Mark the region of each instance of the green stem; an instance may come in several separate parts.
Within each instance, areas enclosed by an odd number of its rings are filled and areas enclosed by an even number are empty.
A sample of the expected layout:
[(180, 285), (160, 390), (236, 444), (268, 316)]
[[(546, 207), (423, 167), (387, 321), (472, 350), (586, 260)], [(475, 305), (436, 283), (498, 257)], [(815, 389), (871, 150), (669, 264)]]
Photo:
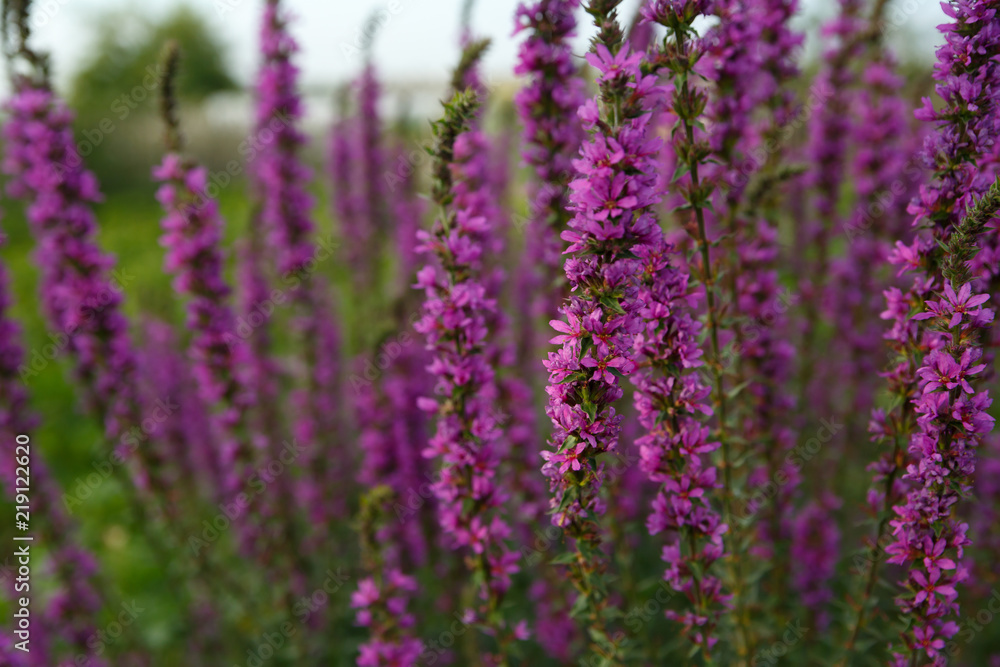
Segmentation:
[[(716, 298), (714, 293), (715, 279), (711, 261), (710, 242), (707, 236), (705, 218), (702, 205), (692, 202), (697, 224), (697, 238), (702, 264), (702, 281), (705, 286), (710, 347), (709, 366), (712, 372), (715, 397), (719, 415), (718, 427), (723, 459), (723, 517), (732, 537), (736, 533), (732, 510), (733, 493), (731, 444), (727, 431), (727, 401), (720, 358), (719, 327)], [(741, 573), (736, 564), (739, 559), (733, 546), (737, 539), (730, 537), (729, 561), (735, 602), (737, 610), (737, 624), (742, 641), (740, 652), (749, 667), (750, 662), (749, 653), (750, 641), (743, 594)], [(699, 164), (693, 151), (695, 142), (694, 127), (684, 113), (680, 115), (688, 145), (687, 158), (693, 192), (698, 193), (700, 189)], [(673, 31), (681, 61), (687, 62), (684, 34), (678, 26)], [(688, 80), (689, 66), (680, 72), (680, 95), (685, 99), (689, 98), (691, 93)]]

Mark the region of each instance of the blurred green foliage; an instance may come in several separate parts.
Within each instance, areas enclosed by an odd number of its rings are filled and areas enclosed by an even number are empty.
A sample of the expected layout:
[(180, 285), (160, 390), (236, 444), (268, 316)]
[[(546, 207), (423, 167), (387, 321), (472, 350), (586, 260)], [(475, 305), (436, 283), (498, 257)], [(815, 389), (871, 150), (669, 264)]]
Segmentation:
[(158, 151), (161, 132), (156, 116), (159, 83), (162, 73), (159, 61), (163, 46), (168, 40), (176, 40), (180, 47), (183, 61), (177, 84), (179, 98), (190, 107), (196, 107), (213, 95), (238, 90), (239, 86), (229, 67), (226, 45), (211, 28), (203, 14), (183, 4), (157, 20), (135, 10), (121, 10), (103, 13), (95, 17), (93, 29), (96, 36), (91, 54), (73, 75), (68, 93), (68, 102), (77, 114), (76, 129), (78, 149), (98, 176), (105, 191), (122, 191), (149, 183), (148, 161)]
[(98, 118), (108, 113), (115, 101), (128, 94), (151, 73), (158, 73), (158, 63), (163, 44), (172, 38), (177, 41), (184, 56), (184, 65), (178, 76), (179, 97), (192, 101), (201, 101), (217, 92), (236, 90), (238, 85), (228, 68), (225, 45), (211, 29), (202, 15), (183, 4), (159, 21), (132, 11), (118, 11), (100, 15), (95, 23), (98, 36), (91, 57), (74, 76), (69, 93), (69, 102), (82, 118)]

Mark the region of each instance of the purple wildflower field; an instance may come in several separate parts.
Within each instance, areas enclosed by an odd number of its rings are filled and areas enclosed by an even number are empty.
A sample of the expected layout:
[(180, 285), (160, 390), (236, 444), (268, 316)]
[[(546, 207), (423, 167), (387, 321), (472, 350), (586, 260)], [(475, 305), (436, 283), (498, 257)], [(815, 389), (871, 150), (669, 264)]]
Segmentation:
[[(12, 93), (3, 103), (0, 217), (0, 543), (0, 667), (308, 666), (791, 665), (1000, 666), (1000, 451), (991, 402), (998, 389), (993, 321), (1000, 275), (1000, 0), (947, 0), (933, 69), (904, 64), (888, 43), (887, 0), (838, 0), (820, 30), (818, 58), (806, 59), (797, 0), (646, 0), (628, 16), (615, 0), (523, 0), (500, 34), (518, 44), (514, 91), (503, 91), (482, 67), (491, 42), (467, 28), (434, 121), (417, 129), (388, 120), (379, 61), (367, 56), (336, 100), (337, 115), (323, 138), (307, 131), (294, 15), (278, 0), (260, 4), (252, 131), (259, 148), (239, 166), (246, 183), (224, 195), (200, 154), (178, 86), (189, 63), (177, 42), (163, 44), (157, 94), (160, 159), (148, 169), (154, 208), (129, 224), (156, 231), (174, 321), (124, 291), (102, 219), (106, 197), (75, 136), (75, 113), (53, 82), (49, 56), (33, 47), (31, 1), (3, 0), (3, 40)], [(47, 424), (46, 391), (62, 392), (96, 444), (82, 465), (55, 437), (66, 424)], [(35, 291), (25, 294), (9, 240), (24, 237)], [(59, 389), (39, 390), (39, 351), (50, 347)], [(594, 34), (585, 53), (574, 37)]]

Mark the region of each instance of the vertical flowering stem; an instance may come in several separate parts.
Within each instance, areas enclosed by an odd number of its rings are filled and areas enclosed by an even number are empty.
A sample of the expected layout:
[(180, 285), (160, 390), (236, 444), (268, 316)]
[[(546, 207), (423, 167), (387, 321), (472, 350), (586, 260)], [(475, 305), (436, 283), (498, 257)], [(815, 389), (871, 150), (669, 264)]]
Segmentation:
[[(87, 641), (94, 633), (96, 620), (105, 602), (102, 588), (96, 580), (97, 563), (89, 552), (76, 544), (75, 527), (63, 510), (57, 486), (35, 444), (24, 440), (24, 447), (15, 447), (23, 442), (19, 436), (30, 436), (38, 422), (30, 410), (28, 393), (18, 376), (25, 356), (20, 343), (20, 328), (9, 316), (11, 301), (5, 267), (0, 263), (0, 436), (4, 443), (3, 459), (0, 463), (0, 483), (8, 500), (15, 501), (22, 486), (16, 467), (27, 467), (30, 471), (30, 491), (35, 519), (41, 526), (41, 538), (49, 552), (57, 585), (54, 596), (42, 607), (41, 622), (47, 631), (62, 638), (77, 656), (85, 656), (89, 663), (103, 667), (106, 663), (95, 656)], [(48, 654), (50, 647), (43, 641), (31, 644), (33, 650), (42, 655), (36, 664), (55, 664), (56, 657)], [(0, 249), (6, 244), (6, 236), (0, 228)]]
[(800, 385), (809, 398), (827, 398), (823, 383), (814, 383), (817, 336), (821, 326), (821, 302), (824, 298), (829, 264), (828, 249), (830, 232), (835, 228), (846, 159), (847, 139), (851, 135), (850, 96), (854, 94), (855, 79), (852, 67), (859, 55), (860, 43), (858, 37), (865, 25), (861, 15), (863, 0), (839, 0), (839, 15), (823, 29), (824, 34), (836, 38), (838, 42), (824, 53), (824, 66), (817, 78), (825, 88), (833, 91), (829, 101), (816, 114), (811, 125), (809, 151), (813, 168), (808, 182), (816, 192), (816, 215), (814, 220), (800, 226), (803, 250), (814, 248), (818, 256), (807, 267), (808, 277), (803, 277), (801, 290), (806, 296), (801, 348)]
[(976, 466), (976, 451), (983, 437), (992, 430), (995, 421), (986, 411), (992, 402), (987, 391), (976, 393), (972, 385), (984, 368), (980, 338), (993, 323), (994, 310), (982, 307), (990, 295), (973, 293), (970, 283), (972, 277), (967, 263), (978, 251), (976, 238), (1000, 210), (1000, 179), (972, 206), (961, 223), (953, 228), (941, 258), (941, 275), (944, 281), (944, 293), (938, 300), (925, 300), (925, 311), (912, 316), (939, 336), (939, 345), (928, 351), (918, 371), (918, 392), (914, 402), (918, 429), (910, 438), (910, 452), (915, 458), (902, 477), (911, 484), (904, 503), (893, 508), (898, 516), (890, 522), (895, 541), (886, 548), (889, 562), (910, 567), (904, 593), (895, 600), (903, 612), (912, 616), (912, 624), (903, 632), (904, 653), (893, 653), (896, 664), (903, 665), (907, 653), (910, 665), (916, 665), (921, 651), (936, 665), (946, 664), (941, 652), (947, 640), (959, 631), (956, 622), (945, 619), (958, 612), (956, 586), (968, 577), (967, 570), (959, 566), (965, 546), (972, 544), (966, 534), (968, 525), (955, 516), (954, 505), (969, 495)]
[(356, 664), (360, 667), (390, 667), (416, 665), (423, 650), (423, 642), (411, 636), (411, 629), (415, 624), (415, 618), (406, 611), (407, 601), (417, 591), (417, 582), (413, 577), (406, 575), (397, 567), (387, 567), (383, 557), (379, 527), (383, 522), (386, 509), (394, 496), (394, 491), (388, 487), (378, 485), (362, 497), (359, 521), (362, 546), (362, 558), (370, 575), (360, 581), (357, 589), (351, 596), (351, 606), (358, 610), (356, 614), (357, 625), (369, 628), (370, 638), (361, 645)]
[(424, 454), (441, 460), (438, 479), (432, 486), (439, 504), (440, 525), (457, 547), (463, 549), (483, 604), (469, 614), (485, 633), (496, 638), (500, 651), (490, 659), (500, 665), (507, 665), (507, 644), (523, 635), (521, 628), (511, 628), (500, 611), (512, 574), (517, 571), (517, 555), (504, 543), (511, 530), (500, 514), (507, 497), (496, 478), (500, 457), (500, 433), (496, 417), (497, 388), (493, 370), (488, 363), (488, 323), (497, 304), (487, 296), (482, 256), (489, 246), (489, 234), (495, 221), (476, 216), (456, 205), (456, 183), (461, 183), (462, 173), (456, 169), (455, 146), (469, 128), (479, 104), (475, 92), (459, 92), (444, 106), (444, 118), (434, 124), (432, 199), (441, 209), (431, 232), (420, 231), (421, 248), (432, 261), (418, 273), (416, 286), (426, 291), (423, 315), (414, 328), (425, 336), (433, 359), (428, 368), (435, 377), (438, 399), (420, 398), (421, 407), (438, 415), (437, 430)]
[(339, 117), (331, 129), (327, 159), (332, 187), (331, 197), (332, 211), (340, 237), (345, 241), (345, 261), (356, 277), (365, 274), (365, 249), (370, 245), (370, 231), (362, 217), (362, 194), (356, 182), (356, 173), (353, 165), (359, 160), (359, 144), (355, 138), (357, 119), (349, 114), (349, 88), (345, 87), (339, 94)]
[[(978, 331), (989, 325), (993, 312), (982, 307), (989, 296), (974, 293), (969, 262), (977, 254), (977, 237), (995, 215), (999, 191), (992, 175), (981, 171), (977, 164), (991, 148), (988, 138), (997, 122), (1000, 67), (995, 57), (1000, 45), (996, 2), (952, 2), (944, 6), (954, 22), (942, 26), (947, 42), (939, 48), (935, 76), (943, 107), (935, 111), (927, 98), (917, 116), (938, 126), (923, 152), (925, 163), (935, 170), (935, 182), (924, 187), (909, 208), (926, 231), (909, 244), (899, 242), (889, 261), (916, 275), (907, 294), (895, 288), (886, 291), (888, 309), (882, 316), (895, 322), (887, 337), (898, 356), (887, 377), (901, 407), (874, 416), (874, 430), (883, 440), (892, 439), (895, 449), (891, 458), (875, 466), (877, 477), (888, 480), (884, 503), (889, 504), (897, 474), (909, 486), (904, 503), (894, 506), (896, 517), (889, 522), (894, 540), (886, 549), (889, 562), (909, 567), (905, 593), (896, 602), (912, 620), (903, 636), (904, 647), (892, 655), (895, 665), (916, 665), (923, 654), (935, 664), (944, 664), (940, 650), (958, 627), (946, 618), (957, 610), (957, 586), (968, 574), (956, 564), (968, 542), (965, 524), (956, 520), (952, 507), (967, 493), (975, 465), (975, 449), (993, 421), (984, 411), (990, 402), (986, 392), (975, 394), (971, 382), (984, 368)], [(868, 597), (860, 605), (854, 635), (863, 622)], [(932, 298), (939, 283), (945, 288), (936, 301)]]
[(720, 444), (710, 441), (709, 428), (700, 422), (713, 413), (707, 402), (712, 392), (699, 376), (703, 353), (698, 345), (702, 326), (690, 315), (698, 296), (689, 288), (687, 273), (669, 264), (674, 248), (659, 238), (650, 244), (637, 247), (635, 252), (645, 266), (639, 296), (646, 328), (636, 339), (638, 369), (631, 379), (636, 387), (636, 405), (645, 433), (636, 440), (640, 450), (640, 465), (651, 481), (661, 485), (647, 523), (651, 534), (668, 531), (669, 540), (661, 555), (668, 565), (665, 578), (672, 587), (687, 597), (693, 609), (679, 613), (669, 609), (667, 616), (681, 623), (687, 637), (701, 649), (705, 663), (712, 663), (712, 648), (718, 639), (713, 632), (730, 596), (723, 594), (720, 580), (709, 572), (712, 565), (724, 555), (723, 535), (728, 531), (711, 502), (719, 481), (710, 457)]
[[(532, 377), (543, 345), (537, 325), (538, 320), (548, 321), (557, 316), (568, 287), (563, 271), (561, 234), (571, 218), (567, 185), (574, 174), (573, 160), (585, 136), (577, 112), (584, 100), (584, 82), (573, 59), (570, 41), (576, 30), (575, 13), (579, 6), (577, 0), (540, 0), (520, 3), (515, 16), (515, 33), (528, 32), (520, 47), (515, 74), (530, 78), (515, 98), (515, 105), (524, 128), (522, 156), (537, 177), (529, 183), (529, 208), (525, 239), (525, 248), (518, 273), (518, 290), (533, 295), (527, 315), (522, 315), (519, 348), (519, 366), (526, 377)], [(533, 586), (532, 595), (538, 603), (537, 637), (550, 654), (562, 660), (567, 660), (573, 622), (561, 607), (562, 585), (546, 556), (541, 575)], [(545, 518), (547, 490), (525, 471), (518, 476), (524, 486), (520, 505), (525, 512), (524, 525), (530, 535)], [(525, 447), (522, 466), (534, 473), (537, 467), (538, 451), (537, 439), (532, 438)], [(514, 415), (512, 429), (525, 420), (521, 415)]]
[(623, 634), (611, 635), (606, 624), (614, 610), (610, 607), (600, 518), (606, 507), (601, 494), (604, 472), (601, 456), (616, 451), (622, 422), (613, 405), (624, 394), (620, 381), (634, 371), (633, 338), (642, 326), (637, 281), (642, 267), (632, 254), (635, 246), (653, 241), (659, 232), (651, 207), (659, 201), (656, 191), (656, 170), (651, 161), (661, 145), (649, 129), (656, 77), (642, 75), (643, 54), (631, 53), (616, 19), (617, 0), (594, 0), (586, 7), (599, 31), (586, 60), (598, 70), (599, 96), (581, 106), (580, 115), (591, 134), (576, 162), (577, 178), (570, 184), (572, 217), (561, 237), (570, 243), (564, 270), (572, 290), (562, 309), (565, 319), (550, 322), (560, 335), (551, 340), (563, 346), (547, 358), (550, 400), (546, 410), (555, 427), (542, 471), (550, 480), (554, 521), (574, 540), (575, 552), (556, 559), (569, 565), (571, 577), (580, 594), (574, 612), (585, 619), (593, 653), (606, 665), (623, 664)]
[(576, 29), (574, 13), (579, 4), (576, 0), (542, 0), (518, 5), (516, 32), (530, 31), (520, 48), (515, 74), (530, 77), (529, 83), (515, 96), (515, 103), (523, 125), (523, 160), (533, 168), (538, 181), (533, 181), (528, 220), (530, 242), (528, 250), (533, 266), (541, 268), (542, 275), (537, 278), (539, 289), (531, 310), (532, 317), (554, 318), (565, 293), (562, 275), (562, 243), (559, 237), (569, 220), (567, 184), (573, 173), (572, 159), (585, 136), (576, 113), (584, 100), (582, 79), (578, 77), (569, 42)]
[[(37, 258), (41, 271), (41, 306), (50, 327), (65, 343), (82, 396), (83, 404), (97, 420), (116, 457), (130, 458), (131, 429), (138, 428), (143, 420), (139, 396), (136, 355), (128, 334), (128, 322), (123, 312), (121, 285), (111, 276), (115, 260), (101, 250), (96, 240), (98, 227), (92, 206), (101, 199), (98, 182), (76, 149), (72, 130), (73, 114), (52, 90), (46, 56), (35, 53), (28, 45), (28, 3), (4, 4), (4, 27), (13, 24), (18, 34), (16, 44), (4, 43), (13, 68), (27, 64), (26, 71), (14, 75), (13, 96), (6, 105), (9, 113), (2, 132), (6, 143), (2, 170), (11, 177), (6, 186), (11, 197), (26, 201), (26, 216), (38, 246)], [(132, 466), (113, 465), (112, 469), (125, 494), (134, 529), (146, 538), (164, 573), (170, 578), (187, 611), (190, 601), (188, 588), (167, 556), (169, 551), (158, 526), (147, 510), (147, 505), (162, 502), (169, 494), (159, 473), (167, 467), (155, 447), (139, 446)], [(152, 515), (162, 519), (157, 507)]]
[[(9, 115), (4, 127), (5, 149), (3, 170), (9, 176), (8, 193), (15, 198), (27, 201), (26, 215), (38, 243), (38, 262), (41, 269), (41, 304), (51, 328), (66, 339), (66, 349), (74, 360), (74, 373), (81, 386), (84, 403), (98, 419), (109, 442), (118, 441), (129, 428), (141, 422), (136, 381), (136, 357), (128, 336), (128, 323), (122, 311), (122, 292), (111, 275), (115, 260), (100, 249), (96, 242), (97, 224), (91, 206), (102, 199), (95, 176), (87, 170), (73, 142), (72, 113), (52, 91), (44, 58), (22, 44), (17, 52), (33, 64), (32, 72), (14, 76), (14, 96), (7, 104)], [(130, 494), (135, 488), (163, 491), (157, 473), (162, 467), (152, 448), (139, 448), (140, 465), (134, 482), (122, 474), (120, 480)], [(20, 16), (19, 23), (27, 22), (27, 16)], [(21, 38), (27, 39), (26, 27)]]
[[(710, 233), (726, 234), (716, 261), (720, 273), (726, 273), (725, 311), (727, 347), (720, 351), (724, 383), (734, 388), (728, 418), (742, 425), (741, 441), (748, 445), (732, 458), (743, 458), (745, 473), (734, 471), (732, 505), (754, 510), (729, 527), (730, 557), (733, 582), (743, 582), (743, 543), (750, 545), (753, 556), (774, 558), (769, 577), (775, 583), (771, 600), (783, 606), (787, 558), (785, 520), (798, 477), (793, 467), (780, 463), (794, 443), (794, 434), (785, 422), (796, 401), (784, 388), (792, 368), (792, 347), (781, 335), (784, 323), (777, 271), (778, 236), (772, 216), (759, 213), (748, 181), (755, 171), (767, 169), (762, 180), (774, 176), (779, 151), (777, 135), (791, 105), (786, 85), (797, 73), (791, 53), (802, 40), (787, 26), (797, 4), (792, 0), (756, 0), (749, 2), (722, 1), (714, 3), (711, 10), (720, 20), (703, 39), (707, 76), (714, 84), (706, 111), (712, 131), (707, 138), (714, 158), (700, 175), (715, 184), (713, 209), (707, 213)], [(736, 489), (743, 489), (744, 497), (781, 473), (788, 476), (788, 482), (766, 509), (766, 520), (755, 526), (749, 525), (757, 508), (738, 502)], [(740, 592), (741, 626), (748, 627), (742, 583), (733, 585)], [(749, 655), (754, 647), (743, 646)]]
[[(694, 38), (693, 21), (706, 11), (706, 2), (698, 0), (657, 0), (646, 7), (646, 18), (667, 28), (668, 34), (663, 47), (657, 55), (657, 62), (669, 70), (674, 78), (674, 92), (669, 105), (677, 120), (671, 134), (674, 151), (683, 170), (679, 170), (678, 184), (684, 203), (682, 210), (689, 210), (696, 223), (686, 228), (696, 243), (700, 257), (700, 280), (705, 290), (709, 353), (707, 364), (713, 380), (712, 398), (717, 416), (718, 436), (721, 445), (723, 478), (723, 524), (732, 526), (734, 490), (732, 445), (728, 427), (729, 410), (720, 345), (721, 313), (711, 249), (714, 243), (708, 236), (705, 211), (712, 196), (714, 185), (711, 180), (701, 180), (700, 171), (708, 162), (712, 147), (696, 135), (695, 130), (707, 103), (706, 94), (690, 82), (704, 48)], [(732, 591), (737, 609), (736, 618), (741, 642), (739, 654), (749, 661), (750, 641), (748, 623), (744, 608), (744, 584), (734, 561), (737, 557), (734, 553), (730, 561)]]
[(164, 79), (163, 108), (167, 131), (167, 154), (153, 173), (155, 179), (162, 183), (156, 197), (165, 210), (161, 243), (166, 249), (166, 269), (175, 275), (174, 288), (189, 297), (187, 325), (193, 333), (189, 351), (202, 402), (213, 407), (213, 432), (218, 441), (220, 464), (225, 473), (222, 495), (227, 500), (234, 498), (254, 461), (254, 454), (250, 447), (246, 418), (251, 399), (242, 369), (247, 359), (246, 347), (234, 338), (235, 318), (228, 303), (230, 289), (223, 275), (224, 264), (221, 247), (223, 224), (218, 212), (218, 203), (207, 195), (207, 171), (181, 156), (182, 145), (174, 105), (172, 82), (177, 70), (178, 52), (174, 43), (165, 51), (166, 75)]
[[(165, 52), (166, 75), (163, 84), (162, 109), (167, 128), (167, 153), (160, 166), (154, 169), (154, 177), (162, 184), (156, 195), (167, 215), (162, 222), (164, 233), (160, 242), (167, 248), (166, 269), (175, 275), (174, 288), (189, 297), (187, 325), (193, 333), (189, 352), (200, 398), (211, 410), (211, 428), (224, 478), (220, 496), (224, 502), (234, 502), (248, 477), (255, 458), (250, 442), (248, 411), (253, 401), (246, 377), (247, 349), (244, 341), (233, 336), (235, 317), (228, 303), (230, 289), (224, 278), (221, 244), (223, 224), (218, 212), (218, 203), (207, 195), (207, 171), (181, 156), (181, 140), (175, 111), (172, 84), (177, 70), (178, 52), (173, 43)], [(257, 537), (253, 523), (244, 516), (240, 523), (244, 548), (252, 552)]]
[[(858, 200), (855, 210), (844, 230), (852, 249), (832, 270), (841, 280), (850, 279), (851, 287), (840, 290), (834, 298), (839, 319), (838, 330), (851, 332), (846, 342), (850, 359), (849, 379), (854, 395), (852, 412), (857, 413), (873, 405), (875, 395), (867, 381), (877, 369), (881, 325), (869, 323), (868, 317), (884, 298), (881, 288), (888, 282), (880, 271), (885, 269), (890, 243), (894, 239), (908, 237), (909, 220), (902, 205), (893, 206), (893, 201), (887, 197), (901, 173), (913, 141), (906, 141), (905, 102), (901, 97), (902, 79), (893, 72), (891, 55), (882, 49), (863, 76), (868, 89), (857, 98), (861, 120), (855, 128), (859, 150), (855, 160)], [(877, 582), (885, 535), (891, 509), (902, 491), (899, 473), (904, 466), (905, 448), (897, 432), (909, 432), (913, 409), (906, 403), (911, 390), (907, 381), (891, 385), (892, 394), (904, 405), (897, 418), (887, 420), (884, 411), (878, 411), (872, 422), (872, 442), (893, 443), (870, 468), (876, 472), (867, 499), (868, 511), (875, 519), (874, 535), (868, 539), (867, 556), (855, 560), (859, 571), (868, 573), (846, 645), (849, 654), (866, 624), (867, 610)], [(905, 327), (895, 328), (887, 336), (897, 351), (907, 340)], [(892, 308), (882, 315), (905, 322), (909, 313)], [(853, 442), (861, 436), (848, 433), (848, 442)]]
[[(288, 18), (279, 0), (268, 0), (262, 19), (260, 37), (263, 59), (257, 79), (256, 122), (260, 134), (270, 127), (275, 137), (263, 149), (253, 169), (253, 181), (260, 189), (261, 219), (268, 233), (277, 272), (290, 288), (290, 296), (295, 308), (293, 325), (301, 345), (306, 376), (303, 388), (293, 394), (301, 408), (293, 432), (307, 450), (308, 488), (318, 494), (306, 498), (313, 511), (315, 540), (327, 536), (326, 525), (335, 518), (338, 504), (333, 490), (343, 491), (349, 479), (349, 456), (343, 455), (336, 458), (339, 467), (330, 466), (334, 459), (332, 441), (340, 431), (337, 408), (331, 402), (337, 388), (338, 341), (329, 319), (331, 310), (320, 278), (316, 275), (317, 251), (312, 238), (315, 226), (311, 218), (313, 200), (305, 189), (313, 174), (300, 158), (307, 139), (298, 126), (304, 113), (297, 82), (298, 70), (292, 61), (299, 48), (288, 29)], [(307, 563), (299, 550), (292, 550), (292, 562), (301, 579), (307, 571)], [(286, 540), (297, 536), (294, 514), (284, 515)], [(279, 487), (279, 494), (292, 496), (291, 479), (284, 479)], [(272, 442), (276, 456), (280, 451), (280, 443)]]
[[(381, 92), (374, 65), (369, 58), (357, 83), (358, 93), (358, 125), (360, 144), (360, 161), (362, 194), (361, 200), (362, 206), (361, 217), (366, 227), (368, 240), (365, 248), (366, 256), (365, 271), (358, 279), (357, 284), (363, 287), (367, 295), (381, 294), (382, 275), (381, 258), (388, 230), (388, 199), (384, 180), (385, 162), (382, 144), (382, 127), (378, 107)], [(369, 296), (365, 302), (372, 302)]]

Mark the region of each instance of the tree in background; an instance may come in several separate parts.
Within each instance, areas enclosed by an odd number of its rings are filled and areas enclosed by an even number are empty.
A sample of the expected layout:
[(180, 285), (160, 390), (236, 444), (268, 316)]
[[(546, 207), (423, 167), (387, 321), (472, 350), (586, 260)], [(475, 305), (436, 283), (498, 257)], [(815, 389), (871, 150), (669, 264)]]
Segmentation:
[(159, 132), (149, 130), (155, 126), (155, 92), (162, 74), (157, 60), (165, 42), (175, 40), (186, 55), (186, 65), (177, 82), (178, 96), (190, 106), (195, 106), (215, 94), (239, 89), (239, 85), (231, 73), (226, 45), (209, 24), (204, 14), (183, 4), (162, 17), (152, 17), (132, 9), (100, 13), (94, 20), (95, 39), (91, 54), (72, 76), (69, 91), (70, 104), (78, 111), (76, 130), (78, 146), (82, 154), (93, 152), (87, 158), (107, 190), (144, 186), (149, 183), (148, 167), (154, 159)]

